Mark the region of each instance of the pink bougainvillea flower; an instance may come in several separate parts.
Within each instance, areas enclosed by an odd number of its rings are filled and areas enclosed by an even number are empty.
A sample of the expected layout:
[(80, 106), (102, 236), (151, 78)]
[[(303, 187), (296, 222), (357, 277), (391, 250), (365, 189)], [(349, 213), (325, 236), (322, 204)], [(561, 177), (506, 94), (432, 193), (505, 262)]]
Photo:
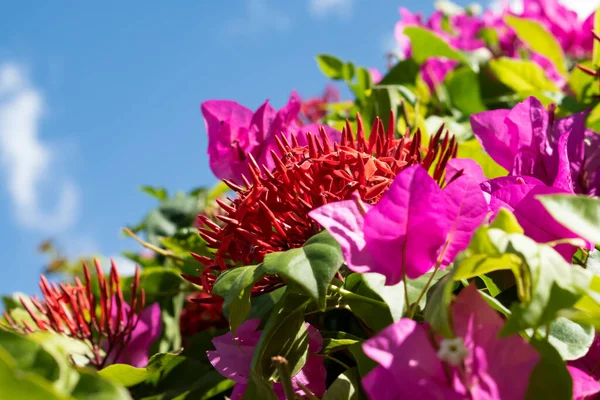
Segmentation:
[[(130, 339), (128, 343), (112, 353), (117, 357), (112, 359), (110, 363), (117, 363), (128, 364), (139, 368), (144, 367), (148, 364), (149, 358), (149, 349), (153, 342), (159, 338), (162, 330), (162, 324), (161, 311), (159, 303), (155, 303), (142, 311), (135, 327), (131, 333)], [(122, 320), (129, 312), (130, 308), (127, 303), (123, 303), (122, 313), (123, 315)], [(116, 301), (112, 300), (114, 305), (112, 315), (116, 320), (117, 312)]]
[(562, 119), (555, 119), (554, 106), (547, 110), (535, 97), (530, 97), (510, 110), (501, 110), (487, 111), (471, 116), (471, 125), (475, 135), (483, 147), (498, 164), (510, 171), (511, 175), (536, 177), (549, 186), (557, 187), (568, 191), (579, 190), (586, 184), (586, 171), (583, 167), (585, 163), (585, 140), (586, 136), (585, 121), (587, 113), (578, 113)]
[(595, 339), (585, 356), (584, 356), (579, 359), (569, 362), (569, 365), (580, 370), (584, 373), (590, 375), (594, 381), (600, 380), (600, 335), (596, 335)]
[[(223, 376), (236, 382), (231, 398), (233, 400), (240, 400), (244, 395), (250, 373), (250, 369), (254, 350), (261, 336), (261, 331), (256, 330), (260, 322), (260, 319), (250, 319), (241, 324), (238, 328), (234, 339), (232, 332), (213, 338), (214, 351), (207, 351), (208, 359), (215, 369)], [(325, 391), (325, 379), (326, 373), (323, 363), (323, 358), (315, 355), (321, 350), (323, 343), (322, 337), (317, 329), (307, 323), (309, 346), (309, 353), (305, 365), (292, 379), (292, 383), (297, 394), (304, 395), (303, 391), (298, 387), (298, 383), (304, 384), (312, 393), (321, 396)], [(274, 383), (273, 388), (279, 399), (285, 399), (282, 383)]]
[[(495, 214), (501, 206), (513, 212), (524, 231), (525, 235), (540, 243), (545, 243), (563, 239), (572, 239), (580, 237), (557, 222), (546, 210), (536, 196), (542, 195), (568, 193), (563, 189), (547, 186), (536, 178), (528, 177), (509, 176), (495, 179), (481, 183), (482, 190), (488, 194), (490, 210)], [(566, 260), (570, 262), (577, 249), (574, 245), (563, 243), (554, 247)], [(587, 247), (592, 248), (589, 242)]]
[(483, 172), (482, 167), (478, 163), (471, 159), (456, 158), (449, 161), (445, 171), (447, 171), (445, 176), (446, 180), (446, 183), (449, 183), (460, 176), (466, 176), (478, 183), (481, 183), (487, 180)]
[(371, 76), (371, 78), (374, 84), (376, 84), (380, 82), (383, 78), (383, 76), (381, 72), (376, 68), (372, 67), (373, 68), (369, 68), (368, 70)]
[(445, 339), (432, 334), (428, 326), (409, 319), (403, 319), (388, 327), (363, 344), (363, 351), (379, 365), (362, 379), (363, 387), (371, 399), (403, 398), (434, 399), (481, 399), (492, 400), (524, 398), (532, 371), (540, 358), (535, 349), (519, 336), (499, 338), (498, 334), (503, 325), (503, 320), (482, 298), (473, 284), (461, 291), (452, 307), (452, 316), (455, 338)]
[[(574, 58), (582, 58), (591, 52), (593, 45), (592, 45), (590, 32), (592, 28), (591, 16), (587, 18), (583, 24), (579, 21), (577, 13), (569, 9), (556, 0), (523, 0), (523, 11), (519, 16), (536, 21), (546, 28), (557, 40), (565, 53)], [(583, 40), (582, 35), (590, 36), (590, 41)], [(589, 28), (585, 31), (584, 32), (584, 28)]]
[(573, 400), (581, 400), (592, 399), (594, 395), (600, 392), (600, 384), (597, 379), (597, 378), (578, 368), (572, 366), (568, 366), (567, 368), (572, 377), (573, 383)]
[(400, 172), (383, 198), (373, 208), (364, 208), (359, 200), (331, 203), (314, 210), (309, 215), (332, 234), (340, 244), (348, 267), (357, 273), (376, 272), (386, 275), (386, 284), (393, 285), (399, 282), (405, 274), (412, 279), (419, 277), (438, 264), (442, 267), (450, 264), (458, 252), (466, 248), (475, 228), (482, 222), (488, 210), (486, 202), (477, 182), (467, 177), (459, 177), (442, 190), (421, 166), (414, 166)]
[[(219, 179), (228, 179), (236, 183), (242, 183), (242, 175), (249, 179), (248, 160), (248, 154), (252, 155), (259, 165), (264, 165), (269, 171), (276, 166), (270, 154), (271, 150), (279, 154), (276, 139), (279, 134), (290, 140), (294, 137), (300, 142), (305, 141), (306, 131), (317, 135), (319, 131), (319, 125), (311, 125), (299, 126), (298, 120), (301, 104), (297, 94), (293, 91), (288, 102), (282, 109), (277, 111), (266, 101), (254, 113), (249, 109), (235, 102), (227, 100), (212, 100), (202, 103), (201, 110), (204, 117), (209, 140), (208, 151), (210, 168)], [(338, 142), (341, 136), (339, 132), (327, 126), (323, 126), (332, 141)]]
[(458, 62), (454, 60), (450, 60), (443, 58), (431, 58), (425, 61), (421, 67), (421, 75), (423, 79), (428, 86), (432, 92), (439, 85), (443, 82), (446, 76), (449, 72), (455, 68)]

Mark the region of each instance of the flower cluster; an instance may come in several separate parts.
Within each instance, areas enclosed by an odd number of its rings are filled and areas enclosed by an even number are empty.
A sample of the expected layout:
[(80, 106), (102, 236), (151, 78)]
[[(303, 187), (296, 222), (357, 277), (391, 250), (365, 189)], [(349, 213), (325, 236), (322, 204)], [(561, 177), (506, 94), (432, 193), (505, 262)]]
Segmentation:
[[(444, 0), (428, 19), (403, 8), (395, 30), (401, 59), (384, 73), (321, 53), (316, 59), (325, 76), (347, 85), (346, 92), (329, 83), (323, 94), (303, 101), (294, 91), (280, 110), (265, 102), (255, 111), (229, 100), (206, 100), (200, 105), (208, 139), (208, 163), (220, 184), (170, 196), (165, 188), (142, 188), (160, 202), (137, 226), (123, 230), (145, 249), (125, 255), (140, 265), (131, 277), (121, 278), (114, 262), (107, 277), (96, 260), (94, 270), (63, 257), (46, 242), (42, 247), (53, 259), (46, 273), (73, 277), (55, 284), (42, 274), (39, 297), (7, 297), (0, 339), (0, 374), (9, 384), (0, 387), (0, 397), (86, 398), (90, 395), (115, 399), (186, 398), (221, 399), (446, 399), (469, 400), (539, 399), (582, 400), (600, 397), (600, 151), (600, 52), (600, 14), (580, 17), (556, 0), (523, 0), (521, 10), (502, 4), (494, 10), (463, 9)], [(81, 368), (80, 347), (92, 368)], [(341, 93), (350, 93), (355, 97), (341, 101)]]
[(13, 329), (26, 334), (38, 331), (51, 331), (71, 337), (86, 343), (91, 351), (89, 362), (99, 369), (114, 363), (124, 363), (136, 366), (145, 366), (148, 362), (148, 347), (161, 333), (160, 309), (157, 303), (145, 309), (145, 300), (144, 289), (140, 289), (140, 276), (137, 268), (130, 290), (130, 300), (126, 302), (120, 284), (120, 280), (116, 265), (112, 263), (109, 278), (106, 279), (98, 261), (94, 260), (99, 293), (99, 298), (94, 294), (92, 277), (87, 264), (83, 265), (85, 284), (75, 277), (75, 285), (49, 283), (45, 276), (41, 276), (40, 287), (43, 297), (42, 301), (34, 296), (28, 300), (21, 297), (21, 302), (36, 326), (32, 326), (25, 320), (17, 322), (5, 311), (5, 318)]

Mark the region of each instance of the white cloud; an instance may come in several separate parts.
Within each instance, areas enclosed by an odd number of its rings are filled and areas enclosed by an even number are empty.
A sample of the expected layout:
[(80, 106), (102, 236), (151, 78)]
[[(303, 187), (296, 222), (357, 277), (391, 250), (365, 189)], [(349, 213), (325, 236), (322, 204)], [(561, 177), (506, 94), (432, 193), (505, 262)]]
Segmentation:
[[(582, 20), (586, 18), (595, 10), (600, 6), (600, 0), (558, 0), (561, 4), (577, 13), (580, 20)], [(500, 10), (502, 5), (508, 3), (514, 12), (521, 12), (523, 8), (523, 0), (495, 0), (490, 3), (491, 9)]]
[[(43, 93), (29, 81), (27, 73), (22, 66), (12, 63), (0, 64), (0, 163), (7, 190), (12, 200), (17, 220), (21, 226), (47, 233), (63, 231), (73, 225), (78, 215), (79, 191), (75, 184), (70, 178), (53, 174), (56, 158), (55, 152), (38, 137), (41, 122), (45, 109)], [(56, 195), (56, 203), (53, 210), (46, 210), (49, 206), (45, 200), (48, 194), (52, 196)]]
[(348, 19), (352, 16), (352, 12), (353, 0), (309, 0), (309, 8), (312, 15), (318, 17), (323, 17), (329, 15), (336, 15), (341, 18)]
[(104, 272), (109, 272), (111, 267), (111, 260), (114, 261), (115, 265), (120, 276), (124, 277), (129, 276), (135, 275), (136, 263), (129, 259), (123, 256), (119, 255), (108, 257), (103, 257), (99, 260)]
[(274, 30), (280, 32), (287, 31), (291, 26), (291, 19), (284, 13), (274, 8), (270, 5), (268, 0), (245, 0), (246, 9), (244, 17), (237, 17), (233, 19), (226, 24), (226, 28), (227, 32), (233, 35), (246, 35), (255, 36), (269, 30)]

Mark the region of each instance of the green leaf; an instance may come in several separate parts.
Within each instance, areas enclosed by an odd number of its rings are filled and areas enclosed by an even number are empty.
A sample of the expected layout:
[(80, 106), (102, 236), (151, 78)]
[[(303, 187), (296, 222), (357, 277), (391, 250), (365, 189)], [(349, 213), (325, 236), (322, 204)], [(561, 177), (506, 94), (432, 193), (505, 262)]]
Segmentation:
[(432, 32), (424, 28), (409, 26), (404, 29), (404, 34), (408, 36), (411, 40), (412, 53), (412, 57), (417, 63), (422, 64), (427, 60), (434, 57), (443, 57), (461, 62), (468, 65), (469, 61), (462, 53), (452, 48), (442, 39)]
[(467, 67), (459, 67), (448, 74), (444, 81), (451, 101), (454, 106), (465, 115), (470, 115), (488, 110), (481, 100), (481, 96), (477, 74)]
[(357, 368), (351, 368), (342, 373), (331, 385), (323, 395), (322, 400), (358, 400), (361, 398), (360, 393), (360, 377)]
[(534, 368), (529, 378), (529, 385), (524, 399), (529, 400), (552, 399), (560, 400), (568, 400), (572, 399), (572, 392), (573, 385), (570, 373), (568, 371), (564, 362), (555, 348), (547, 342), (534, 338), (529, 342), (540, 352), (541, 358)]
[(581, 195), (576, 196), (568, 195), (551, 195), (547, 196), (539, 196), (538, 198), (554, 219), (570, 230), (588, 240), (596, 244), (600, 244), (600, 199)]
[(536, 21), (531, 20), (508, 15), (504, 19), (507, 24), (514, 29), (517, 36), (534, 52), (542, 55), (549, 59), (555, 66), (558, 72), (564, 76), (567, 72), (565, 57), (562, 49), (555, 37)]
[(80, 379), (72, 394), (73, 398), (79, 400), (127, 400), (131, 399), (129, 392), (123, 386), (118, 386), (112, 382), (105, 379), (92, 370), (80, 370)]
[(481, 278), (485, 285), (491, 297), (495, 297), (496, 296), (501, 292), (500, 290), (493, 280), (485, 275), (479, 275), (479, 278)]
[(223, 308), (228, 310), (230, 326), (231, 330), (234, 334), (241, 323), (244, 322), (251, 309), (250, 295), (253, 287), (264, 275), (262, 265), (248, 266), (235, 268), (228, 270), (221, 274), (215, 283), (213, 289), (213, 293), (224, 299)]
[[(442, 277), (449, 272), (438, 270), (433, 278), (431, 276), (434, 272), (430, 272), (423, 275), (416, 279), (407, 279), (406, 282), (408, 294), (408, 298), (411, 306), (416, 302), (418, 297), (425, 288), (426, 284), (427, 284), (431, 278), (430, 287), (426, 290), (429, 292), (435, 283), (439, 281)], [(418, 305), (422, 309), (424, 309), (427, 299), (426, 292), (421, 298)]]
[(547, 78), (543, 69), (537, 64), (532, 61), (514, 59), (502, 57), (490, 61), (489, 66), (491, 70), (498, 79), (501, 82), (518, 93), (525, 92), (547, 91), (558, 92), (559, 90), (556, 85)]
[(271, 292), (267, 293), (251, 298), (251, 311), (247, 318), (248, 319), (257, 318), (262, 320), (263, 318), (269, 314), (274, 307), (279, 301), (285, 293), (287, 287), (281, 287)]
[(253, 400), (257, 399), (272, 400), (277, 400), (278, 398), (274, 392), (272, 385), (255, 372), (250, 370), (250, 378), (245, 392), (242, 398), (245, 400)]
[[(569, 75), (568, 82), (569, 86), (575, 94), (577, 99), (582, 100), (582, 101), (589, 97), (598, 93), (598, 86), (596, 82), (596, 77), (589, 75), (578, 68), (574, 68)], [(583, 66), (592, 69), (594, 69), (593, 63), (589, 61), (579, 63)], [(600, 42), (594, 40), (594, 43), (600, 43)]]
[(359, 67), (357, 70), (357, 87), (360, 91), (365, 92), (365, 91), (370, 89), (373, 85), (373, 83), (372, 78), (370, 73), (367, 69), (363, 67)]
[(352, 62), (348, 62), (343, 65), (342, 69), (342, 73), (343, 79), (347, 82), (351, 82), (354, 77), (355, 72), (355, 68), (353, 63)]
[(425, 319), (430, 325), (435, 332), (445, 337), (454, 337), (453, 328), (451, 322), (450, 312), (449, 308), (452, 300), (452, 293), (454, 289), (454, 285), (452, 273), (449, 273), (437, 282), (430, 291), (431, 295), (427, 302), (424, 312)]
[(306, 361), (308, 346), (308, 333), (304, 317), (304, 311), (311, 298), (291, 292), (288, 285), (288, 290), (269, 317), (263, 330), (259, 341), (254, 351), (251, 370), (267, 380), (278, 380), (278, 373), (272, 364), (271, 358), (275, 356), (283, 356), (288, 362), (293, 377), (303, 367)]
[(408, 58), (400, 61), (393, 67), (387, 73), (378, 84), (379, 86), (396, 85), (403, 85), (409, 87), (415, 87), (420, 68), (413, 58)]
[(69, 400), (70, 397), (61, 395), (56, 392), (49, 381), (38, 375), (32, 372), (24, 372), (18, 369), (17, 363), (6, 350), (4, 347), (0, 347), (0, 398), (5, 399), (49, 400)]
[(141, 191), (150, 195), (156, 198), (161, 201), (163, 201), (167, 200), (168, 196), (166, 189), (149, 186), (142, 186), (140, 189)]
[(492, 179), (497, 177), (506, 176), (509, 172), (499, 165), (484, 151), (479, 142), (475, 139), (470, 140), (462, 143), (458, 146), (458, 157), (463, 158), (468, 158), (472, 159), (482, 167), (484, 175), (489, 179)]
[(362, 343), (357, 343), (349, 347), (349, 350), (352, 355), (353, 356), (357, 366), (359, 374), (362, 377), (366, 376), (371, 371), (378, 366), (378, 363), (374, 361), (365, 354), (362, 348)]
[(345, 298), (353, 313), (372, 329), (378, 331), (399, 320), (402, 316), (405, 305), (404, 296), (404, 290), (402, 282), (393, 286), (385, 286), (385, 276), (375, 273), (369, 273), (363, 274), (353, 273), (345, 278), (344, 285), (344, 289), (361, 296), (376, 300), (381, 302), (382, 307), (377, 307), (372, 304), (350, 297)]
[[(373, 121), (376, 116), (381, 116), (385, 129), (387, 129), (388, 119), (386, 116), (389, 116), (390, 112), (394, 112), (394, 115), (398, 115), (398, 109), (401, 105), (400, 90), (400, 85), (388, 86), (375, 85), (372, 89), (368, 104), (366, 107), (369, 124)], [(404, 88), (404, 95), (408, 95), (407, 92), (410, 89)]]
[[(151, 304), (163, 298), (171, 297), (179, 293), (185, 283), (181, 277), (179, 269), (163, 267), (150, 267), (141, 271), (140, 276), (140, 287), (144, 289), (146, 297), (146, 303)], [(128, 277), (121, 280), (121, 286), (126, 299), (129, 297), (133, 277)]]
[(362, 342), (362, 339), (350, 334), (343, 332), (330, 332), (322, 331), (321, 333), (323, 337), (323, 347), (320, 353), (323, 354), (329, 354), (347, 349), (348, 347), (357, 343)]
[(330, 78), (335, 79), (343, 79), (343, 74), (344, 62), (337, 58), (333, 56), (325, 54), (320, 54), (316, 56), (317, 63), (319, 67), (323, 74)]
[(327, 289), (331, 281), (343, 263), (343, 257), (338, 242), (326, 231), (322, 231), (308, 240), (302, 247), (282, 252), (269, 253), (264, 259), (263, 270), (269, 274), (277, 274), (294, 282), (318, 304), (321, 310), (325, 309)]
[(587, 353), (595, 338), (595, 332), (593, 327), (589, 325), (583, 325), (569, 320), (563, 317), (560, 317), (551, 323), (550, 328), (549, 342), (554, 346), (561, 356), (563, 360), (575, 360), (581, 358)]
[(138, 368), (125, 364), (113, 364), (99, 371), (98, 374), (102, 377), (123, 386), (130, 387), (138, 384), (146, 380), (161, 371), (180, 356), (175, 353), (164, 353), (160, 354), (156, 354), (150, 358), (148, 365), (144, 368)]

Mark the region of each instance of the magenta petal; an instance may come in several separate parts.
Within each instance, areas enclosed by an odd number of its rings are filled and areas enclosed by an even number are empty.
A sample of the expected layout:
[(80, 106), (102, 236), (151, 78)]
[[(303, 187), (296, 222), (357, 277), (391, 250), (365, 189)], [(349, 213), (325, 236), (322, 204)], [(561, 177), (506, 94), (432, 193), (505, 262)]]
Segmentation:
[[(114, 362), (119, 363), (123, 363), (131, 365), (135, 367), (144, 367), (148, 364), (149, 358), (148, 354), (151, 344), (160, 336), (162, 329), (161, 309), (158, 303), (154, 303), (142, 311), (140, 318), (134, 330), (132, 331), (130, 340)], [(130, 308), (125, 303), (124, 312)]]
[(600, 383), (593, 377), (589, 375), (585, 372), (575, 367), (571, 366), (567, 366), (568, 371), (571, 375), (573, 382), (573, 400), (583, 400), (589, 398), (594, 395), (600, 392)]
[(446, 240), (448, 229), (448, 221), (444, 218), (445, 212), (444, 198), (438, 185), (420, 165), (407, 168), (399, 173), (386, 194), (375, 207), (365, 215), (364, 234), (366, 245), (372, 256), (378, 263), (377, 270), (372, 270), (386, 276), (386, 285), (394, 285), (400, 282), (404, 273), (411, 279), (415, 279), (430, 270), (435, 264), (440, 250)]
[(571, 171), (571, 166), (569, 158), (567, 145), (571, 131), (567, 131), (562, 134), (559, 139), (557, 144), (558, 162), (557, 174), (552, 186), (563, 190), (567, 192), (573, 193), (573, 181)]
[[(347, 200), (324, 205), (310, 212), (309, 216), (315, 220), (329, 232), (339, 243), (346, 263), (351, 270), (355, 272), (362, 273), (371, 272), (374, 264), (374, 260), (366, 248), (365, 240), (363, 232), (364, 221), (364, 217), (355, 200)], [(365, 204), (368, 211), (372, 206)]]
[(499, 399), (523, 399), (529, 383), (529, 376), (540, 358), (536, 350), (518, 335), (499, 339), (498, 334), (503, 324), (503, 320), (482, 298), (475, 285), (471, 284), (460, 293), (452, 306), (453, 321), (456, 335), (463, 338), (470, 355), (465, 361), (465, 366), (475, 377), (474, 382), (478, 382), (475, 387), (478, 395), (473, 398)]
[(238, 147), (245, 153), (250, 152), (256, 143), (249, 131), (248, 127), (252, 118), (252, 111), (233, 101), (221, 100), (213, 100), (202, 103), (201, 110), (205, 120), (206, 129), (208, 134), (208, 151), (210, 168), (219, 179), (230, 179), (240, 183), (240, 175), (246, 171), (246, 161), (241, 158)]
[[(524, 197), (514, 209), (514, 213), (525, 234), (539, 243), (545, 243), (561, 239), (580, 238), (580, 237), (563, 226), (551, 217), (539, 200), (534, 197), (540, 195), (565, 193), (565, 191), (555, 188), (543, 186), (536, 186)], [(569, 263), (578, 248), (568, 244), (560, 244), (554, 247)]]
[(464, 250), (468, 245), (475, 230), (483, 221), (488, 210), (487, 204), (482, 192), (479, 184), (474, 180), (466, 176), (454, 181), (444, 188), (446, 217), (450, 223), (449, 238), (444, 250), (443, 266), (449, 265), (460, 251)]
[(362, 347), (365, 354), (379, 365), (363, 378), (362, 383), (364, 389), (371, 399), (393, 399), (397, 398), (418, 399), (464, 399), (451, 389), (447, 382), (441, 362), (438, 358), (436, 351), (432, 346), (425, 326), (418, 324), (412, 320), (404, 318), (381, 331), (378, 335), (364, 342)]
[(493, 110), (472, 115), (470, 118), (471, 125), (475, 136), (481, 144), (485, 151), (500, 165), (507, 170), (511, 170), (513, 166), (513, 161), (516, 155), (516, 151), (512, 149), (510, 145), (512, 140), (507, 127), (505, 124), (505, 120), (509, 114), (510, 110)]
[(250, 319), (241, 324), (237, 329), (235, 340), (230, 332), (218, 337), (213, 338), (214, 351), (207, 351), (208, 360), (221, 375), (238, 383), (247, 383), (248, 377), (253, 355), (254, 349), (260, 338), (261, 332), (256, 330), (260, 323), (260, 319)]
[(473, 160), (469, 159), (456, 158), (448, 161), (446, 169), (446, 174), (445, 178), (447, 183), (455, 177), (459, 173), (463, 176), (469, 177), (478, 183), (481, 183), (487, 180), (484, 174), (481, 166)]

